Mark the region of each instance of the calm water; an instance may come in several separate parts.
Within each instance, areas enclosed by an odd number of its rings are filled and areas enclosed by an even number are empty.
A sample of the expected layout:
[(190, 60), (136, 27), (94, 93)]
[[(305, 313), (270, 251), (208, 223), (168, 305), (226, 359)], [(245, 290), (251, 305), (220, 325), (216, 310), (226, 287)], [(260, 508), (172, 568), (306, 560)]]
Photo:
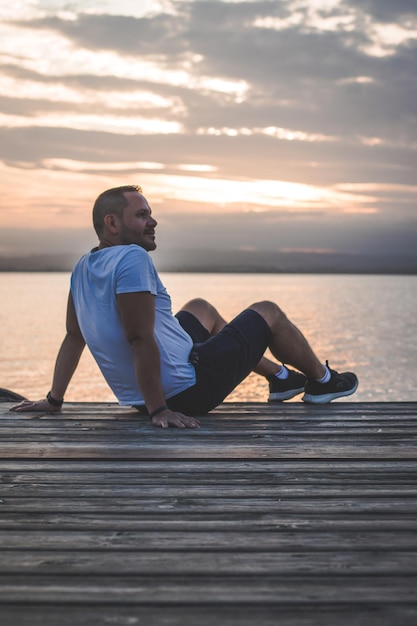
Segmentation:
[[(252, 302), (263, 299), (275, 300), (307, 337), (320, 358), (329, 360), (331, 366), (338, 370), (351, 369), (358, 374), (360, 381), (359, 391), (350, 399), (357, 401), (417, 401), (417, 276), (260, 275), (256, 274), (161, 274), (162, 279), (170, 292), (175, 310), (191, 297), (200, 296), (208, 299), (229, 319)], [(69, 273), (0, 273), (0, 385), (34, 399), (42, 397), (49, 390), (55, 357), (65, 332), (65, 312), (69, 281)], [(67, 400), (115, 401), (87, 349), (66, 395)], [(267, 397), (267, 382), (253, 374), (227, 399), (232, 400), (264, 401)]]

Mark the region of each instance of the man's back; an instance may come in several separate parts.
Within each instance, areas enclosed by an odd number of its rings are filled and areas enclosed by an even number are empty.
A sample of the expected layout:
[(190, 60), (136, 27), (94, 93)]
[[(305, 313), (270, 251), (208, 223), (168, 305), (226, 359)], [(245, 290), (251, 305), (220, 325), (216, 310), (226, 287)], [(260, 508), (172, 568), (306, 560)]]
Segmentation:
[(117, 296), (124, 293), (147, 292), (155, 296), (155, 337), (159, 346), (161, 358), (161, 374), (162, 384), (167, 398), (180, 392), (195, 383), (195, 372), (188, 359), (192, 344), (191, 338), (183, 330), (171, 311), (171, 300), (156, 271), (149, 255), (142, 247), (133, 244), (114, 246), (102, 249), (97, 249), (83, 256), (75, 266), (71, 279), (71, 292), (79, 325), (84, 338), (106, 380), (121, 404), (132, 405), (141, 405), (145, 403), (137, 381), (131, 346), (127, 340), (121, 321), (117, 304)]

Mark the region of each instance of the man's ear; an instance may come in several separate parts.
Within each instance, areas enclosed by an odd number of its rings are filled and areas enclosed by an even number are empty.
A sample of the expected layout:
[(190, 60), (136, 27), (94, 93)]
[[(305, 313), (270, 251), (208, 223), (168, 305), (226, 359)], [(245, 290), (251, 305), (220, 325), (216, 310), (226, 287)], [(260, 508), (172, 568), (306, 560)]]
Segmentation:
[(119, 231), (119, 221), (117, 217), (113, 214), (108, 214), (104, 216), (104, 224), (107, 228), (112, 234), (117, 234)]

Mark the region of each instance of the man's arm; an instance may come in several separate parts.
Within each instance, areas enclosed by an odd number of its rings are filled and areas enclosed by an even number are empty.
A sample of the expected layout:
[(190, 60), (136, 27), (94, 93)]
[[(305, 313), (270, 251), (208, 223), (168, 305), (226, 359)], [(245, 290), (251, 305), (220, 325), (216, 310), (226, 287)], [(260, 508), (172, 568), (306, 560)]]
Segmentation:
[[(126, 337), (133, 349), (137, 381), (143, 395), (147, 409), (150, 414), (157, 409), (166, 405), (161, 382), (160, 363), (160, 355), (158, 346), (154, 336), (155, 310), (155, 296), (147, 292), (136, 292), (116, 295), (122, 323), (125, 331)], [(151, 418), (155, 425), (162, 427), (167, 427), (171, 424), (181, 428), (188, 427), (194, 428), (199, 426), (198, 420), (178, 412), (172, 411), (167, 408)]]
[[(57, 356), (54, 372), (52, 386), (50, 393), (53, 399), (61, 401), (64, 397), (65, 392), (75, 371), (84, 348), (85, 343), (80, 330), (74, 308), (72, 297), (70, 292), (68, 299), (66, 322), (66, 335)], [(60, 406), (56, 406), (52, 404), (46, 398), (36, 402), (26, 400), (11, 409), (18, 412), (27, 411), (55, 412), (60, 410)]]

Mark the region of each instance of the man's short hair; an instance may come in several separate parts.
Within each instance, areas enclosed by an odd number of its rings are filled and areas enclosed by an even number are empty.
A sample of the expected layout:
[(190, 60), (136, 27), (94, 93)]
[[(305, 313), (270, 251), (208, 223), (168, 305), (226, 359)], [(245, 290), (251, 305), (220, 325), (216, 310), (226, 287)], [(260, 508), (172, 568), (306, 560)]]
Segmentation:
[(104, 218), (106, 215), (113, 214), (121, 219), (123, 216), (123, 211), (128, 204), (128, 201), (124, 195), (127, 192), (137, 192), (142, 193), (142, 187), (135, 185), (126, 185), (109, 189), (101, 193), (96, 200), (93, 207), (93, 225), (96, 232), (99, 237), (102, 232), (104, 224)]

